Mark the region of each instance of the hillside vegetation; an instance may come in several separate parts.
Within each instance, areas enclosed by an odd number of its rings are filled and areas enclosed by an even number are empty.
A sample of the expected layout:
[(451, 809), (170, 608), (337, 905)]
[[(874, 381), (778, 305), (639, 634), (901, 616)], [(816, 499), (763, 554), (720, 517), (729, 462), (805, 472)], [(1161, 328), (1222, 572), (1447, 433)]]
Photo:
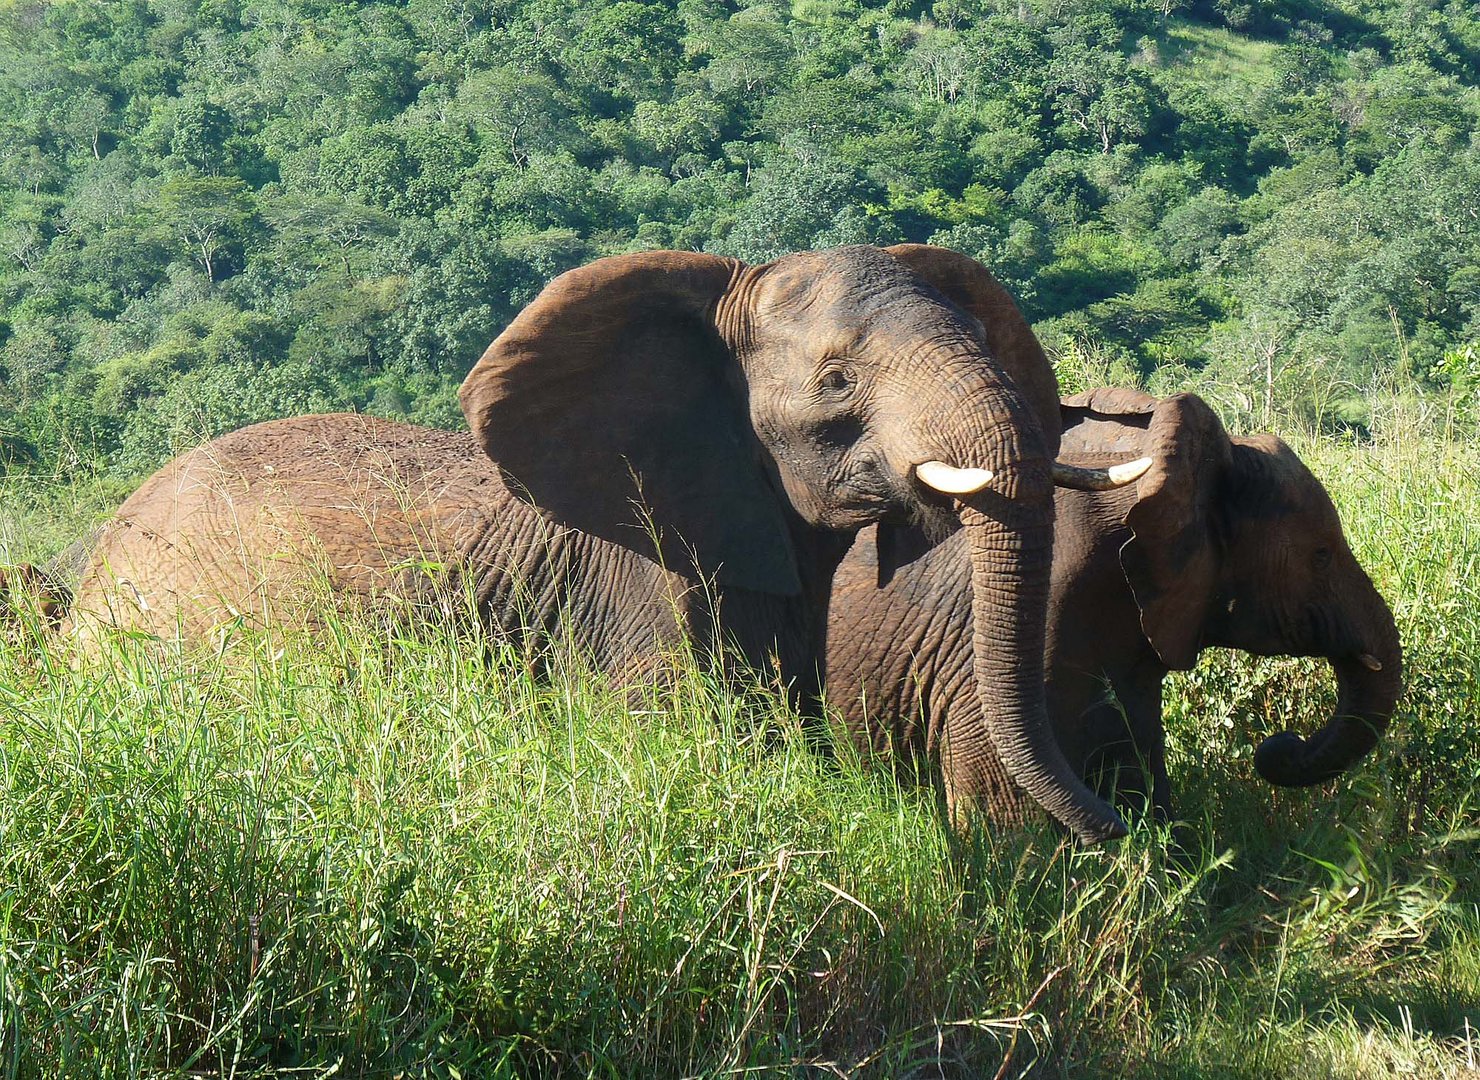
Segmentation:
[(784, 251), (856, 241), (935, 241), (983, 258), (1018, 297), (1051, 346), (1092, 360), (1120, 380), (1203, 387), (1233, 414), (1365, 430), (1372, 385), (1470, 393), (1480, 381), (1480, 15), (1468, 0), (812, 0), (728, 4), (713, 0), (415, 0), (394, 4), (276, 0), (0, 0), (0, 462), (52, 471), (146, 472), (179, 445), (265, 417), (344, 406), (439, 425), (459, 422), (450, 389), (502, 325), (556, 272), (604, 254), (665, 245), (765, 259)]

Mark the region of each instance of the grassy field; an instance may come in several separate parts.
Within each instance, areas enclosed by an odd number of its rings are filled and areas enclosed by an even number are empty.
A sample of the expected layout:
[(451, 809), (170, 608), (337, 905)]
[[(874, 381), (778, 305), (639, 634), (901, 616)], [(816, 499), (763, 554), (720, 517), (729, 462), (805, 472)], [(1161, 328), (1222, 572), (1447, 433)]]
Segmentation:
[(1270, 86), (1275, 80), (1273, 59), (1277, 48), (1273, 43), (1241, 35), (1224, 28), (1173, 20), (1159, 37), (1158, 64), (1169, 70), (1175, 80), (1198, 86), (1223, 105), (1246, 107), (1251, 97)]
[[(1067, 850), (1048, 828), (958, 840), (942, 827), (934, 795), (813, 750), (795, 718), (764, 691), (738, 697), (697, 672), (635, 708), (577, 673), (538, 682), (495, 645), (440, 631), (410, 639), (333, 621), (318, 639), (243, 637), (221, 653), (163, 659), (147, 642), (124, 641), (101, 663), (83, 668), (30, 627), (0, 643), (0, 1076), (815, 1076), (1480, 1077), (1480, 884), (1477, 879), (1480, 672), (1480, 450), (1434, 439), (1384, 437), (1372, 446), (1303, 441), (1299, 450), (1333, 490), (1355, 548), (1396, 610), (1407, 651), (1408, 690), (1382, 749), (1335, 789), (1273, 792), (1252, 774), (1252, 745), (1269, 730), (1320, 724), (1334, 693), (1320, 664), (1212, 655), (1171, 693), (1172, 765), (1195, 853), (1173, 859), (1161, 834), (1143, 828), (1109, 852)], [(47, 492), (9, 486), (0, 495), (0, 556), (35, 556), (59, 548), (118, 493), (89, 487)]]

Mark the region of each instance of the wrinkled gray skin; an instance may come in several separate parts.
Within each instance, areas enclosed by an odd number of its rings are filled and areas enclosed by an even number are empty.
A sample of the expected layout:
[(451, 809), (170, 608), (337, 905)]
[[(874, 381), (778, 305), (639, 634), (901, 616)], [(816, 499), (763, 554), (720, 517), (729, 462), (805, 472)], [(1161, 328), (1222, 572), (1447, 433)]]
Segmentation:
[[(359, 416), (310, 416), (247, 427), (182, 456), (143, 484), (105, 531), (78, 587), (72, 623), (85, 640), (108, 623), (200, 638), (236, 618), (278, 619), (307, 608), (302, 594), (325, 581), (334, 593), (380, 605), (434, 603), (460, 591), (472, 596), (487, 622), (512, 634), (570, 639), (617, 679), (643, 678), (682, 631), (713, 652), (717, 632), (752, 667), (781, 674), (805, 699), (814, 695), (832, 573), (856, 530), (873, 522), (925, 521), (963, 529), (970, 581), (969, 680), (981, 698), (977, 730), (958, 733), (953, 809), (964, 813), (1001, 768), (1084, 841), (1120, 836), (1124, 825), (1070, 770), (1049, 733), (1043, 709), (1043, 641), (1052, 541), (1051, 457), (1058, 441), (1058, 411), (1052, 373), (1016, 308), (982, 266), (944, 249), (907, 245), (796, 254), (761, 267), (689, 252), (655, 252), (605, 259), (557, 278), (497, 339), (468, 376), (460, 395), (472, 435), (437, 432)], [(929, 460), (996, 473), (989, 487), (957, 501), (924, 487), (914, 467)]]
[[(1150, 453), (1154, 463), (1136, 485), (1108, 492), (1059, 491), (1047, 647), (1047, 703), (1054, 732), (1071, 766), (1103, 794), (1133, 811), (1151, 806), (1157, 818), (1170, 821), (1175, 811), (1165, 762), (1161, 691), (1167, 671), (1191, 668), (1205, 646), (1224, 646), (1262, 655), (1309, 655), (1329, 658), (1337, 679), (1340, 700), (1330, 723), (1306, 740), (1288, 731), (1268, 738), (1256, 751), (1255, 767), (1271, 784), (1301, 786), (1326, 782), (1364, 757), (1385, 728), (1401, 688), (1401, 649), (1391, 612), (1353, 556), (1326, 491), (1286, 445), (1271, 435), (1231, 439), (1205, 404), (1189, 394), (1159, 400), (1130, 390), (1096, 390), (1064, 400), (1061, 461), (1100, 466)], [(829, 626), (827, 691), (860, 746), (880, 755), (923, 755), (980, 722), (978, 700), (971, 690), (971, 603), (965, 537), (958, 533), (933, 546), (919, 531), (884, 526), (862, 533), (837, 573)], [(1001, 768), (985, 801), (994, 816), (1008, 822), (1020, 817), (1026, 801)]]

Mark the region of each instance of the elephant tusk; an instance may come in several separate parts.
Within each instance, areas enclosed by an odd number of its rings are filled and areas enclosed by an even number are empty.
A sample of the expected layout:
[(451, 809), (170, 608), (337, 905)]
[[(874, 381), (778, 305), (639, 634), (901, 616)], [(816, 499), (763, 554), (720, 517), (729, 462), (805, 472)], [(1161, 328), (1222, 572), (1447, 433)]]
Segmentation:
[(1371, 654), (1363, 652), (1357, 656), (1358, 662), (1365, 668), (1370, 671), (1375, 673), (1383, 670), (1383, 663)]
[(1052, 473), (1054, 482), (1057, 486), (1089, 491), (1102, 491), (1115, 489), (1130, 483), (1146, 473), (1154, 460), (1149, 456), (1104, 468), (1087, 468), (1070, 465), (1057, 461), (1053, 462)]
[(994, 473), (988, 469), (974, 468), (958, 469), (936, 459), (915, 465), (915, 474), (922, 483), (939, 492), (952, 495), (968, 495), (980, 491), (992, 481)]

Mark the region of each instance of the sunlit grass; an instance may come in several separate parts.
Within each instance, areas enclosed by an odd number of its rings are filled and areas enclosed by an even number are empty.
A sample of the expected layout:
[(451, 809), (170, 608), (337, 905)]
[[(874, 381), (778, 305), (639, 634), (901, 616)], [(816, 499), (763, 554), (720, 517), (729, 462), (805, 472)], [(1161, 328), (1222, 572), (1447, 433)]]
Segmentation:
[(1476, 906), (1475, 728), (1480, 638), (1475, 567), (1480, 475), (1473, 448), (1429, 441), (1358, 446), (1296, 440), (1302, 456), (1333, 490), (1355, 548), (1400, 617), (1410, 687), (1383, 748), (1341, 784), (1311, 792), (1274, 791), (1253, 776), (1250, 748), (1270, 729), (1320, 724), (1333, 693), (1319, 664), (1212, 655), (1168, 695), (1172, 764), (1191, 854), (1173, 855), (1166, 836), (1143, 828), (1111, 852), (1072, 851), (1049, 829), (957, 840), (942, 825), (935, 796), (826, 752), (774, 695), (735, 692), (698, 669), (633, 701), (570, 666), (545, 679), (464, 627), (407, 635), (333, 619), (319, 636), (242, 637), (223, 652), (181, 656), (129, 639), (87, 666), (24, 622), (0, 650), (0, 1075), (687, 1076), (735, 1075), (1017, 1076), (1037, 1062), (1053, 1076), (1463, 1076), (1480, 1053), (1480, 918)]
[(1275, 78), (1273, 61), (1277, 48), (1275, 44), (1243, 35), (1227, 29), (1172, 19), (1158, 41), (1158, 61), (1169, 80), (1194, 85), (1225, 105), (1245, 109), (1252, 97), (1273, 84)]

